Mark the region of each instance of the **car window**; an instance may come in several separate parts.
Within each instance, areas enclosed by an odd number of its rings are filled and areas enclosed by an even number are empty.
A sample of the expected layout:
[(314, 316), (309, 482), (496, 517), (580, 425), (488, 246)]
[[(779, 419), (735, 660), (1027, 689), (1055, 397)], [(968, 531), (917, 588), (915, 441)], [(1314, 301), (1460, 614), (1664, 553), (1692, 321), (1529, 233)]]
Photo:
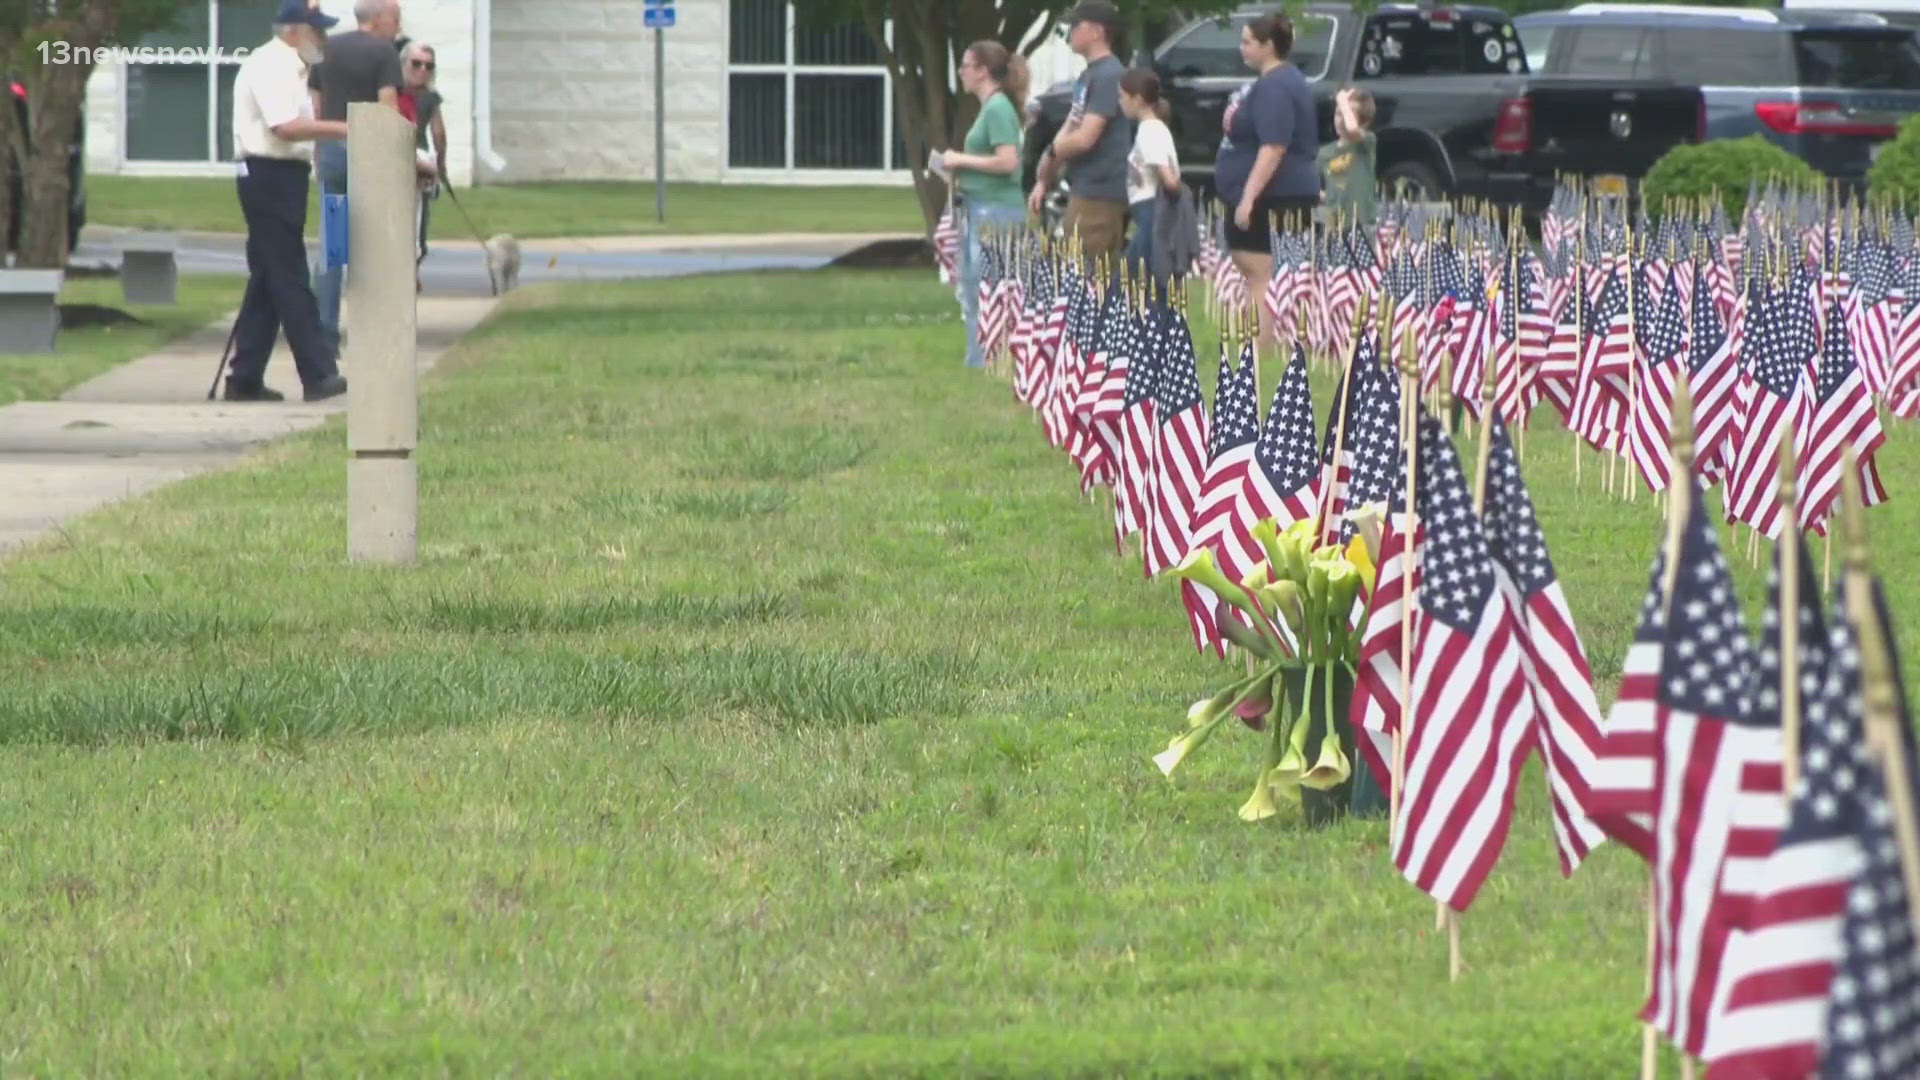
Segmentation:
[(1530, 72), (1545, 72), (1556, 32), (1560, 27), (1534, 25), (1529, 27), (1516, 25), (1516, 31), (1521, 42), (1525, 59)]
[(1571, 30), (1573, 39), (1568, 51), (1564, 75), (1603, 78), (1638, 78), (1651, 74), (1651, 66), (1646, 57), (1646, 32), (1639, 28), (1600, 26), (1586, 26)]
[(1522, 73), (1528, 70), (1526, 57), (1513, 26), (1504, 20), (1437, 20), (1427, 15), (1398, 13), (1376, 16), (1368, 21), (1354, 75), (1361, 79), (1397, 76)]
[[(1204, 20), (1196, 25), (1170, 45), (1159, 57), (1159, 61), (1174, 77), (1197, 78), (1231, 78), (1252, 76), (1239, 54), (1239, 43), (1243, 29), (1251, 15)], [(1304, 15), (1295, 20), (1295, 41), (1290, 60), (1310, 79), (1325, 75), (1335, 22), (1330, 16)]]
[(1785, 36), (1776, 32), (1721, 28), (1664, 28), (1657, 31), (1668, 76), (1699, 85), (1755, 87), (1780, 85), (1790, 62)]
[(1920, 48), (1912, 34), (1832, 31), (1802, 31), (1793, 35), (1798, 84), (1802, 86), (1832, 89), (1883, 89), (1920, 90)]

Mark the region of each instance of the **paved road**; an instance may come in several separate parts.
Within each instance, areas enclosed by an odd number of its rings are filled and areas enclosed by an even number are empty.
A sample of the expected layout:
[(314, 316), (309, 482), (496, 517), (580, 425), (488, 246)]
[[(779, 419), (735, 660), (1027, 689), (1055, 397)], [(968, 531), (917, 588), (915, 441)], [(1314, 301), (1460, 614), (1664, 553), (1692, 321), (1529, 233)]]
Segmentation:
[[(694, 247), (702, 241), (690, 239), (688, 248), (590, 250), (576, 242), (523, 240), (520, 284), (626, 279), (760, 269), (815, 269), (859, 245), (844, 239), (755, 244), (735, 239), (724, 244)], [(422, 268), (423, 283), (428, 294), (451, 297), (490, 295), (485, 259), (476, 243), (432, 245)], [(211, 234), (190, 234), (180, 237), (177, 259), (180, 272), (246, 274), (243, 238)], [(88, 231), (72, 258), (75, 266), (116, 267), (120, 259), (114, 234)], [(310, 247), (312, 261), (318, 262), (317, 244)]]

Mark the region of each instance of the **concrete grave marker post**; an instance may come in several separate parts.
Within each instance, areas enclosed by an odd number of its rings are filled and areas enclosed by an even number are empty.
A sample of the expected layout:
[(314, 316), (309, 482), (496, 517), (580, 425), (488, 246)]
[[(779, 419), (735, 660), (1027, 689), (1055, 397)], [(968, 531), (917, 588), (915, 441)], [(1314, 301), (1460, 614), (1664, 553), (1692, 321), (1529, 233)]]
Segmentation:
[(64, 280), (64, 271), (52, 269), (0, 269), (0, 354), (33, 354), (54, 352), (60, 323), (58, 296)]
[(122, 263), (120, 275), (124, 302), (129, 304), (170, 305), (177, 303), (177, 237), (171, 234), (141, 233), (129, 237), (122, 243)]
[(415, 127), (395, 110), (377, 103), (349, 104), (348, 267), (345, 295), (347, 336), (342, 373), (348, 376), (348, 555), (355, 562), (410, 564), (417, 559), (417, 470), (413, 454), (418, 441), (417, 298), (415, 287)]

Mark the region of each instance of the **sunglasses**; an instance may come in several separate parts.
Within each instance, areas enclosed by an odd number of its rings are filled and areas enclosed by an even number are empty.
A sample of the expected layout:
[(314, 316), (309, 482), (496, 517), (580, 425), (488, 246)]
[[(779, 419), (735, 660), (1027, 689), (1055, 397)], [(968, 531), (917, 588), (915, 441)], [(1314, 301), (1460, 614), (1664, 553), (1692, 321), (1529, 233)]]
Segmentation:
[(436, 65), (434, 61), (411, 60), (408, 62), (413, 68), (424, 69), (430, 71), (435, 70)]

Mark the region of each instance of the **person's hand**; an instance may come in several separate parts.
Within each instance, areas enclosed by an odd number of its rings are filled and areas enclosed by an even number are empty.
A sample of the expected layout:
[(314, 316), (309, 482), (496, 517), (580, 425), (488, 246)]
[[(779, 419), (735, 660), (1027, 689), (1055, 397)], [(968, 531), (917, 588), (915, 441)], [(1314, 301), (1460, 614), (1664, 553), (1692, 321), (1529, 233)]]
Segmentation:
[(1028, 209), (1031, 214), (1037, 216), (1042, 214), (1045, 198), (1045, 189), (1043, 185), (1036, 184), (1028, 199)]
[(1251, 203), (1243, 201), (1236, 210), (1234, 220), (1237, 227), (1242, 230), (1249, 230), (1251, 226), (1253, 207)]
[(941, 165), (942, 169), (949, 173), (955, 172), (955, 160), (958, 155), (952, 150), (947, 150), (941, 152)]

